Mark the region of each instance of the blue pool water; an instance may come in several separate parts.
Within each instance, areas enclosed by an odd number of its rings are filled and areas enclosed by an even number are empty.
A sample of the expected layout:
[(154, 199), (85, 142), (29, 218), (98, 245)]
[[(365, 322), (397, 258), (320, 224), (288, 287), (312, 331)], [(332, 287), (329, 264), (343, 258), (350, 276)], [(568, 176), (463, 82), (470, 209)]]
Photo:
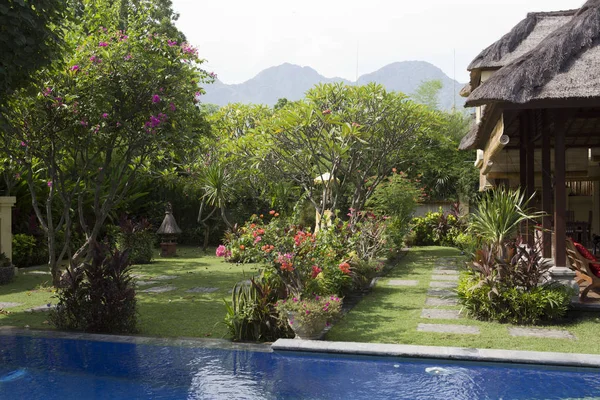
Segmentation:
[(152, 345), (41, 338), (22, 336), (0, 336), (0, 399), (68, 399), (322, 399), (469, 399), (563, 399), (600, 398), (600, 371), (589, 369), (567, 369), (430, 361), (425, 362), (404, 359), (337, 356), (314, 354), (279, 353)]

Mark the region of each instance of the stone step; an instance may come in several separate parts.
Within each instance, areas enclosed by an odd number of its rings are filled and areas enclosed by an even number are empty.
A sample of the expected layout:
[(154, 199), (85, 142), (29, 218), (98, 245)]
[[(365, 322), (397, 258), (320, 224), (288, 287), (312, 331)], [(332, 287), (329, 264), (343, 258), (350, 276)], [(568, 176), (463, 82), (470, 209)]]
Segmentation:
[(435, 296), (444, 298), (446, 297), (450, 297), (454, 298), (457, 297), (457, 293), (451, 290), (443, 289), (430, 289), (426, 292), (428, 296)]
[(458, 305), (458, 300), (455, 298), (449, 298), (431, 297), (427, 297), (426, 300), (425, 305), (430, 306), (454, 306)]
[(148, 293), (163, 293), (175, 290), (178, 288), (176, 286), (168, 285), (166, 286), (159, 286), (146, 289), (141, 291), (141, 292)]
[(441, 324), (427, 324), (419, 323), (417, 327), (417, 331), (426, 332), (442, 333), (461, 334), (480, 334), (480, 331), (478, 327), (465, 325)]
[(459, 319), (461, 318), (459, 310), (437, 309), (423, 309), (421, 314), (421, 318), (432, 319)]
[(457, 283), (455, 282), (441, 281), (431, 281), (430, 283), (430, 287), (433, 288), (447, 288), (445, 289), (451, 288), (455, 288), (457, 287)]
[(459, 280), (459, 276), (457, 275), (432, 275), (431, 279), (435, 281), (451, 281), (456, 282)]
[(460, 273), (455, 269), (448, 269), (440, 268), (436, 268), (432, 271), (436, 274), (443, 275), (457, 275)]
[(563, 339), (568, 339), (572, 340), (577, 338), (573, 334), (568, 331), (564, 330), (558, 330), (538, 328), (519, 327), (508, 328), (509, 334), (514, 337), (531, 337), (540, 338)]

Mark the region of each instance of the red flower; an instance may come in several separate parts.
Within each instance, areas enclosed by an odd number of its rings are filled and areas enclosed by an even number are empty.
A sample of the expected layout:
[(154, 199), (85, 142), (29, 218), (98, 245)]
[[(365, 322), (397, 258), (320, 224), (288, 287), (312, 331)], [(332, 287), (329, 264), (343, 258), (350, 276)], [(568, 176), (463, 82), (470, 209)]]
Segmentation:
[(312, 268), (312, 273), (311, 275), (313, 279), (317, 277), (320, 272), (321, 274), (322, 270), (322, 269), (315, 265), (313, 265)]
[(344, 263), (339, 264), (339, 269), (345, 274), (349, 275), (350, 273), (350, 265), (346, 262), (342, 262)]
[(243, 245), (241, 245), (239, 246), (240, 250), (244, 251), (245, 250), (245, 246)]
[(270, 210), (269, 213), (270, 215), (274, 215), (276, 212), (274, 210)]
[(322, 112), (323, 115), (327, 115), (331, 114), (332, 111), (329, 109), (327, 109)]

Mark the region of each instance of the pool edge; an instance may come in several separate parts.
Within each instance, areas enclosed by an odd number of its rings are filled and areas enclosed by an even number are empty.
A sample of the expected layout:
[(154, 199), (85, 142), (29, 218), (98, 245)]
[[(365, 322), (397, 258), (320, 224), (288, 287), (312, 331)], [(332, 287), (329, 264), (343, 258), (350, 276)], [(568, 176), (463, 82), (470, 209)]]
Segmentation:
[(465, 348), (457, 347), (427, 346), (395, 344), (364, 343), (356, 342), (336, 342), (290, 339), (279, 339), (270, 346), (275, 351), (309, 352), (324, 353), (347, 354), (412, 358), (422, 358), (489, 362), (519, 364), (530, 364), (593, 368), (600, 368), (600, 355), (577, 353), (565, 353), (513, 350)]

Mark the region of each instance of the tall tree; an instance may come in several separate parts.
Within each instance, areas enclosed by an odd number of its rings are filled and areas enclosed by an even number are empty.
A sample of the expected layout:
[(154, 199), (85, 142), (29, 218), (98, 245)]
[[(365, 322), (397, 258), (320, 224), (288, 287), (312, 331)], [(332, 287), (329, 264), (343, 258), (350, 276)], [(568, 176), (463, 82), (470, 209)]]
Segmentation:
[[(71, 256), (76, 261), (85, 255), (90, 243), (96, 240), (110, 211), (130, 194), (130, 189), (138, 173), (149, 166), (153, 160), (186, 145), (191, 135), (203, 126), (196, 104), (199, 93), (198, 84), (210, 80), (210, 75), (198, 67), (202, 62), (194, 48), (162, 34), (155, 33), (152, 25), (147, 25), (153, 7), (143, 7), (148, 2), (128, 2), (126, 31), (102, 27), (91, 31), (88, 26), (100, 23), (111, 27), (111, 2), (85, 0), (82, 25), (68, 36), (75, 50), (67, 56), (65, 68), (37, 85), (38, 93), (34, 96), (14, 96), (10, 101), (8, 119), (15, 130), (1, 133), (4, 149), (22, 162), (28, 170), (27, 178), (36, 215), (48, 239), (49, 263), (54, 283), (59, 283), (58, 262), (70, 251), (69, 241), (75, 219), (86, 237), (85, 244)], [(45, 205), (39, 203), (39, 190), (35, 183), (40, 180), (46, 181)], [(61, 249), (57, 247), (59, 234), (64, 234), (65, 240)], [(88, 14), (93, 7), (108, 14)]]
[(411, 96), (416, 102), (425, 105), (431, 109), (435, 110), (439, 109), (439, 94), (443, 86), (442, 81), (440, 80), (431, 80), (422, 82)]

